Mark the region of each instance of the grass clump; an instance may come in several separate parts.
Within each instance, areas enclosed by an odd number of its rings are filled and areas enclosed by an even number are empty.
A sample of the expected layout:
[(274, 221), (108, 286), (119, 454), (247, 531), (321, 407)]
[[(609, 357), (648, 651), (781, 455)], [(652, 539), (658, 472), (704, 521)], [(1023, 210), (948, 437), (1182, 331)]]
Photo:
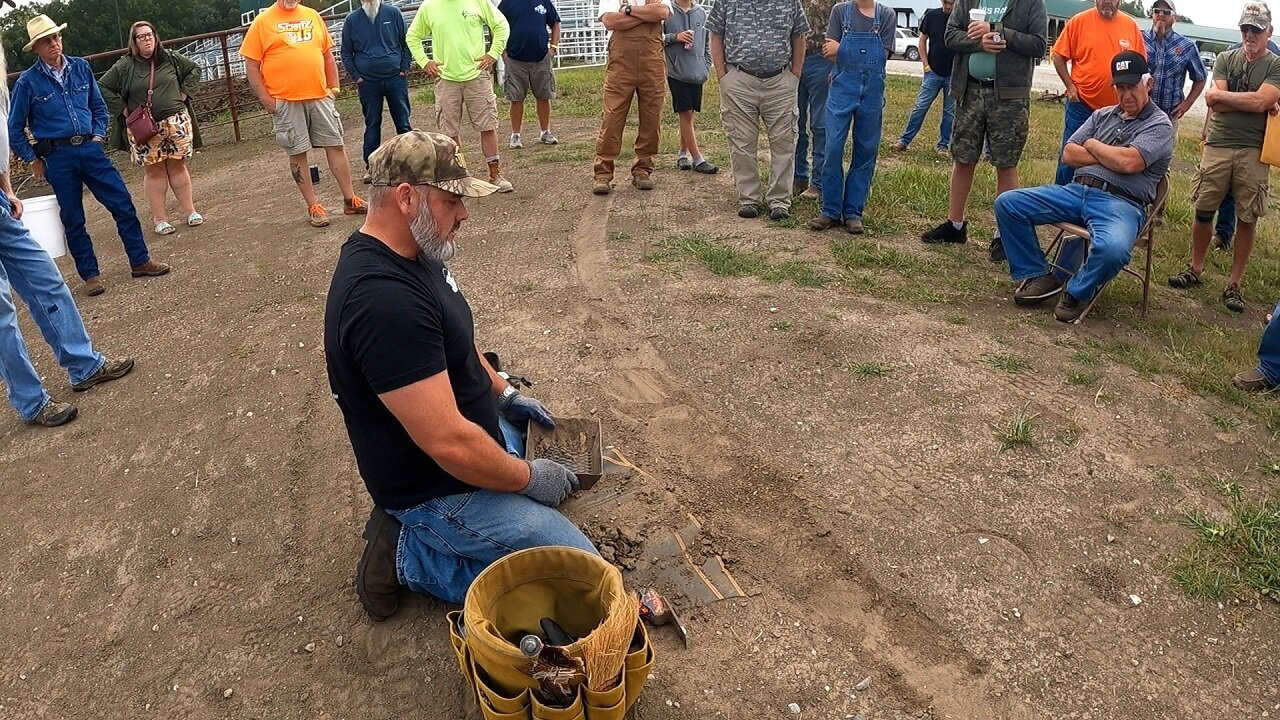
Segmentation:
[(1026, 407), (1018, 411), (1005, 427), (996, 431), (996, 437), (1000, 444), (1000, 452), (1026, 447), (1033, 448), (1037, 446), (1035, 434), (1034, 416), (1027, 413)]
[(1181, 523), (1195, 532), (1195, 540), (1172, 562), (1169, 571), (1176, 584), (1190, 596), (1211, 600), (1237, 598), (1252, 592), (1280, 601), (1280, 499), (1270, 498), (1260, 500), (1247, 498), (1235, 483), (1220, 483), (1220, 488), (1229, 500), (1225, 519), (1219, 519), (1197, 510), (1184, 513)]
[(1010, 353), (988, 353), (981, 356), (983, 362), (996, 369), (1012, 374), (1016, 374), (1030, 369), (1031, 367), (1027, 361)]
[(884, 377), (892, 372), (892, 366), (886, 363), (875, 361), (868, 362), (853, 362), (848, 364), (845, 368), (859, 380), (864, 380)]

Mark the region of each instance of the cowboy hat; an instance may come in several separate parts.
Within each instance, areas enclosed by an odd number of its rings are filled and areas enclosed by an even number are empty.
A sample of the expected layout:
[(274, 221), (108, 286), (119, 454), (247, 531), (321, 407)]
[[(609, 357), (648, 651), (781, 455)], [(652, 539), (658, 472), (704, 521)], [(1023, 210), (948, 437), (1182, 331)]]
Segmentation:
[(66, 23), (58, 25), (46, 15), (40, 14), (30, 19), (27, 23), (27, 32), (29, 37), (29, 41), (23, 48), (23, 52), (29, 52), (37, 41), (42, 38), (51, 35), (59, 33), (67, 27)]

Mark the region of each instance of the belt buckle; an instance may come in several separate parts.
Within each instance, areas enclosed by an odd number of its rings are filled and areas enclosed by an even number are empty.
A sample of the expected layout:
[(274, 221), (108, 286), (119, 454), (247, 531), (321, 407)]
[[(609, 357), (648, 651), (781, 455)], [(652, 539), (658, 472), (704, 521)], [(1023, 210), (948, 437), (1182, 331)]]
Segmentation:
[(77, 135), (73, 136), (69, 139), (69, 144), (73, 146), (78, 146), (84, 143), (84, 135)]

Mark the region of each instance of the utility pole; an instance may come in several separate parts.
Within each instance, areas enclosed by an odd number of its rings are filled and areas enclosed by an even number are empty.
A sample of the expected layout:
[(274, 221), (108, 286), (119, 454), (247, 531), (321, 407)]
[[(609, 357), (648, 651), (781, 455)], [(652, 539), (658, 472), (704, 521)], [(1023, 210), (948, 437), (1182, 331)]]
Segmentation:
[(117, 27), (119, 46), (121, 48), (126, 47), (123, 35), (122, 21), (120, 13), (119, 0), (114, 0), (115, 11), (117, 23)]

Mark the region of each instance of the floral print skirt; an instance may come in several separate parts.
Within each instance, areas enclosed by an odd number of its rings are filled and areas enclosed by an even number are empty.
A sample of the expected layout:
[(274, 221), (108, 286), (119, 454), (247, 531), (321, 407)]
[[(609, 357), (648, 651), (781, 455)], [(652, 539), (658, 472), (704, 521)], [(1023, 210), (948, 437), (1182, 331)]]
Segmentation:
[(158, 122), (160, 132), (145, 143), (137, 143), (126, 126), (125, 130), (130, 146), (132, 160), (136, 165), (143, 166), (158, 164), (168, 160), (183, 160), (192, 157), (194, 150), (194, 135), (192, 119), (186, 109)]

